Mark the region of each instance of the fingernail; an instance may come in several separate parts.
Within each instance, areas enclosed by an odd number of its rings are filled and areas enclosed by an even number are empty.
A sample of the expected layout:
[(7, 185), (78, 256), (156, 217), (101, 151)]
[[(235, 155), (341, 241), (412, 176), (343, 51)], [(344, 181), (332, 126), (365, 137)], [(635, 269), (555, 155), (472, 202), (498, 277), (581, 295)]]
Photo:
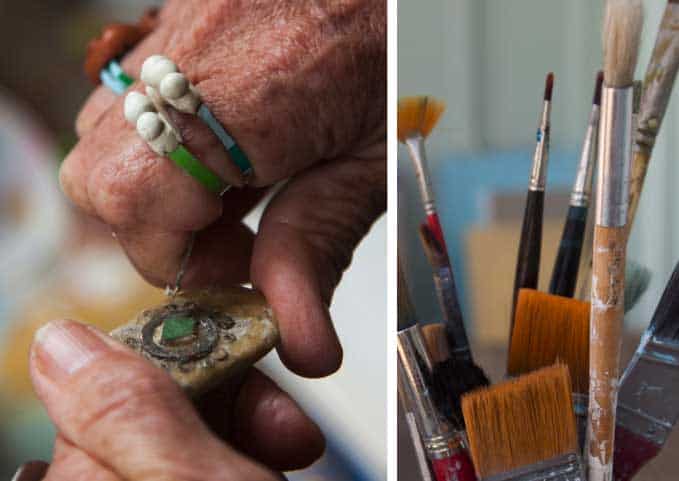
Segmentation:
[(92, 362), (96, 358), (109, 349), (106, 343), (102, 340), (91, 330), (85, 326), (71, 321), (53, 321), (39, 329), (35, 335), (34, 356), (42, 373), (53, 380), (60, 380), (71, 375)]
[(43, 479), (49, 467), (49, 463), (37, 460), (27, 462), (20, 466), (11, 481), (39, 481)]

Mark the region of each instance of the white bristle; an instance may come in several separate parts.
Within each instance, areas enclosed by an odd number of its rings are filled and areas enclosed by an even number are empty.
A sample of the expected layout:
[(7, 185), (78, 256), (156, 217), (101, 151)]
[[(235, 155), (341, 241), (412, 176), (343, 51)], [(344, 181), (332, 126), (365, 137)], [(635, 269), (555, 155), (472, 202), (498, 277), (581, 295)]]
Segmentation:
[(624, 88), (631, 86), (633, 81), (637, 60), (641, 33), (643, 25), (643, 9), (641, 0), (606, 0), (603, 28), (604, 78), (605, 85), (609, 87)]

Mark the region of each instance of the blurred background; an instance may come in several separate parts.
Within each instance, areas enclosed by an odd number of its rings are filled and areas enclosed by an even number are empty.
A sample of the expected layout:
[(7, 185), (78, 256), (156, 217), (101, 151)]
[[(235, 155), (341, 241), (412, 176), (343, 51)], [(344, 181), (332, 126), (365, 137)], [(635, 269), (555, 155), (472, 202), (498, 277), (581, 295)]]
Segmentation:
[[(73, 127), (78, 108), (92, 89), (81, 70), (86, 44), (105, 24), (114, 21), (136, 21), (146, 7), (163, 3), (146, 0), (21, 0), (0, 0), (0, 447), (0, 479), (10, 479), (17, 466), (27, 459), (50, 459), (54, 430), (31, 390), (27, 369), (28, 348), (35, 330), (50, 319), (67, 317), (89, 322), (108, 330), (128, 320), (140, 310), (161, 301), (163, 293), (145, 284), (128, 263), (105, 226), (74, 211), (59, 190), (57, 176), (60, 161), (75, 142)], [(385, 381), (386, 349), (386, 274), (386, 223), (383, 217), (356, 251), (353, 263), (336, 294), (331, 310), (345, 350), (344, 365), (336, 375), (322, 380), (304, 380), (287, 373), (273, 352), (260, 365), (284, 388), (294, 395), (323, 429), (329, 442), (325, 456), (309, 469), (289, 474), (291, 480), (380, 480), (386, 477)], [(262, 210), (261, 205), (246, 220), (254, 229)]]
[[(555, 76), (542, 255), (541, 290), (546, 290), (565, 216), (570, 192), (589, 113), (596, 72), (601, 66), (601, 23), (604, 1), (578, 0), (432, 0), (425, 3), (403, 0), (398, 2), (398, 96), (429, 94), (445, 101), (448, 108), (427, 142), (433, 185), (475, 354), (495, 383), (503, 378), (514, 270), (537, 123), (541, 112), (545, 75), (552, 70)], [(627, 256), (652, 270), (651, 284), (635, 308), (626, 315), (626, 353), (630, 354), (638, 342), (641, 330), (647, 326), (679, 254), (679, 214), (674, 197), (679, 176), (675, 161), (679, 151), (676, 135), (679, 125), (679, 106), (674, 99), (670, 104), (653, 154)], [(416, 309), (422, 322), (441, 321), (431, 278), (431, 270), (420, 246), (416, 228), (424, 217), (412, 167), (405, 148), (400, 145), (398, 163), (399, 249), (403, 253)], [(636, 78), (643, 79), (666, 0), (645, 0), (646, 21)], [(676, 433), (659, 457), (635, 479), (666, 480), (679, 464), (670, 458), (679, 445)], [(418, 479), (404, 422), (399, 422), (399, 471), (401, 479)]]

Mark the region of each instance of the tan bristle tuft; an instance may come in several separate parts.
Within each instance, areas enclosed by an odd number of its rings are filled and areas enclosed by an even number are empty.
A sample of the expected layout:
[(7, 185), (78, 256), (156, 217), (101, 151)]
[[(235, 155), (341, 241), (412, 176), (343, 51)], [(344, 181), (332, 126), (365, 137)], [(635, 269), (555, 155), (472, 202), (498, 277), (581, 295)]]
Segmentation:
[(604, 82), (607, 87), (626, 88), (632, 84), (637, 61), (641, 33), (643, 25), (643, 9), (641, 0), (607, 0), (604, 17), (603, 30)]
[(445, 327), (442, 323), (435, 324), (429, 324), (422, 327), (421, 329), (428, 352), (434, 363), (442, 362), (450, 357), (450, 352), (446, 336)]
[(558, 361), (567, 364), (573, 383), (573, 393), (587, 393), (589, 384), (589, 330), (590, 304), (579, 300), (543, 293), (532, 289), (521, 289), (518, 296), (515, 320), (508, 357), (508, 374), (514, 376), (524, 374), (552, 364)]
[(479, 479), (570, 453), (575, 453), (578, 448), (576, 425), (573, 409), (568, 368), (562, 364), (548, 367), (494, 386), (473, 391), (462, 397), (462, 407), (472, 457)]
[(428, 96), (418, 96), (416, 97), (406, 97), (399, 100), (398, 105), (398, 110), (397, 135), (400, 142), (405, 142), (408, 137), (420, 135), (425, 138), (427, 137), (436, 125), (445, 108), (445, 104), (443, 102)]

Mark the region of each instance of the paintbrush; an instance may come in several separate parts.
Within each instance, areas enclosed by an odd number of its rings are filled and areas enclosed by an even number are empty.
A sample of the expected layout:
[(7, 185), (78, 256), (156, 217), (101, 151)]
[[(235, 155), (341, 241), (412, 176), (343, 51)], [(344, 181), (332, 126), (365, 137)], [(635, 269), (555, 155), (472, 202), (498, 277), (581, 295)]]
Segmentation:
[(576, 283), (587, 218), (592, 182), (592, 174), (595, 157), (600, 108), (601, 90), (603, 79), (603, 72), (599, 71), (596, 79), (591, 109), (574, 184), (571, 195), (566, 219), (549, 287), (549, 292), (560, 296), (573, 297)]
[(489, 385), (489, 380), (481, 368), (472, 361), (459, 359), (451, 354), (446, 337), (446, 328), (443, 323), (427, 324), (422, 327), (422, 332), (427, 349), (433, 362), (432, 375), (432, 382), (439, 396), (436, 400), (439, 411), (443, 413), (449, 421), (462, 420), (461, 403), (461, 396), (466, 393), (475, 389)]
[(447, 252), (427, 224), (421, 224), (419, 231), (420, 239), (426, 256), (432, 268), (434, 283), (438, 301), (446, 323), (446, 333), (452, 354), (456, 359), (472, 360), (472, 356), (456, 289), (454, 276)]
[(537, 131), (537, 141), (530, 178), (519, 245), (513, 292), (510, 326), (510, 338), (513, 325), (517, 298), (520, 288), (537, 288), (541, 249), (543, 212), (544, 206), (544, 193), (549, 151), (551, 105), (554, 77), (551, 71), (546, 77), (543, 101), (543, 108)]
[(479, 479), (486, 481), (537, 481), (541, 480), (580, 481), (585, 478), (579, 455), (571, 395), (571, 384), (567, 367), (557, 364), (488, 388), (480, 389), (463, 396), (462, 404), (472, 457)]
[(418, 97), (406, 97), (399, 100), (398, 107), (397, 136), (400, 142), (404, 143), (408, 149), (409, 154), (414, 166), (428, 225), (439, 242), (447, 252), (447, 248), (435, 203), (425, 148), (425, 140), (436, 125), (445, 108), (444, 103), (429, 96), (420, 96)]
[(521, 289), (517, 300), (516, 320), (509, 349), (507, 371), (510, 376), (519, 376), (553, 364), (558, 361), (566, 364), (571, 374), (573, 399), (578, 428), (578, 438), (584, 443), (587, 417), (587, 397), (589, 382), (589, 328), (590, 304), (579, 300), (544, 293), (531, 289)]
[(403, 382), (406, 387), (402, 392), (410, 397), (403, 407), (411, 411), (419, 433), (420, 439), (430, 463), (436, 481), (476, 481), (474, 469), (465, 447), (464, 433), (460, 429), (462, 423), (461, 419), (454, 427), (436, 408), (436, 390), (431, 381), (432, 362), (426, 347), (411, 303), (407, 284), (399, 261), (398, 272), (398, 323), (397, 344), (398, 358), (403, 376)]
[(627, 211), (629, 199), (629, 179), (631, 148), (631, 129), (633, 81), (643, 20), (643, 12), (640, 0), (609, 0), (606, 5), (603, 33), (604, 71), (599, 149), (598, 192), (593, 252), (593, 269), (590, 324), (590, 366), (589, 409), (587, 439), (588, 481), (604, 481), (611, 480), (622, 329), (624, 313), (624, 295)]
[(642, 190), (652, 151), (668, 105), (679, 65), (679, 36), (675, 33), (679, 27), (679, 0), (669, 0), (666, 6), (656, 39), (655, 45), (645, 74), (640, 109), (637, 121), (634, 127), (633, 147), (634, 151), (630, 181), (630, 194), (628, 216), (628, 231), (632, 227)]
[(667, 284), (649, 326), (643, 335), (639, 346), (622, 377), (619, 398), (613, 471), (615, 481), (628, 481), (649, 461), (658, 454), (674, 426), (679, 418), (679, 264), (678, 262)]

